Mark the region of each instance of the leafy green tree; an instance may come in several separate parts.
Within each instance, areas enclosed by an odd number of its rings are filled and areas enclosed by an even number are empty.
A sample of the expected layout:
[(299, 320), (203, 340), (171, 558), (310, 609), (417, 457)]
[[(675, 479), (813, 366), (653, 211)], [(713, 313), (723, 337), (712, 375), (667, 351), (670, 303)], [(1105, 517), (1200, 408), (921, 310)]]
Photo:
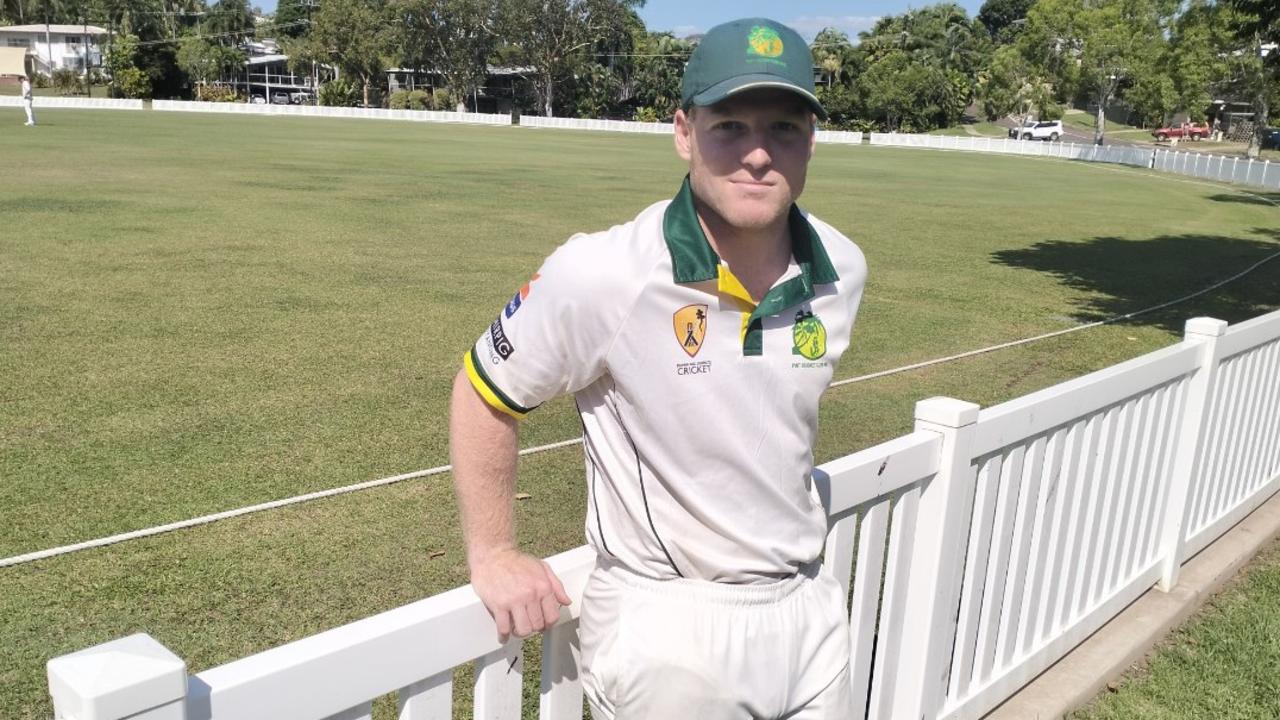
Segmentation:
[(223, 81), (237, 74), (243, 69), (246, 57), (239, 49), (213, 43), (198, 37), (188, 37), (181, 40), (176, 56), (177, 65), (201, 88), (209, 83)]
[[(1270, 108), (1275, 97), (1280, 96), (1280, 49), (1275, 48), (1280, 42), (1280, 0), (1227, 0), (1232, 13), (1228, 21), (1240, 49), (1231, 56), (1236, 87), (1249, 97), (1253, 107), (1255, 131), (1247, 151), (1249, 157), (1254, 158), (1259, 155), (1264, 132), (1270, 121)], [(1263, 48), (1268, 45), (1273, 49), (1267, 54), (1263, 55)]]
[(105, 66), (112, 78), (115, 90), (121, 96), (127, 98), (150, 98), (152, 91), (150, 76), (134, 63), (138, 53), (138, 39), (130, 34), (117, 37), (105, 60)]
[(393, 39), (401, 63), (416, 70), (431, 69), (441, 74), (452, 96), (458, 99), (458, 111), (465, 111), (467, 98), (472, 98), (487, 78), (488, 62), (497, 48), (500, 4), (497, 0), (392, 0), (389, 11), (396, 22), (397, 30)]
[(638, 56), (635, 60), (631, 77), (634, 88), (634, 99), (640, 107), (648, 109), (658, 121), (669, 121), (680, 106), (683, 69), (693, 51), (693, 45), (668, 33), (646, 33), (636, 47)]
[(1016, 40), (1027, 18), (1027, 14), (1036, 0), (986, 0), (981, 7), (976, 18), (986, 30), (993, 41), (999, 45), (1010, 44)]
[(1043, 75), (1014, 45), (1005, 45), (996, 50), (989, 68), (980, 75), (977, 84), (977, 95), (984, 114), (990, 121), (1006, 116), (1017, 116), (1021, 125), (1035, 110), (1041, 119), (1048, 114), (1044, 111), (1054, 104), (1054, 87)]
[(544, 115), (551, 116), (554, 110), (558, 85), (569, 82), (574, 72), (586, 60), (584, 51), (612, 38), (622, 38), (627, 35), (633, 8), (642, 4), (643, 0), (508, 0), (504, 4), (504, 34), (514, 60), (533, 69), (533, 83)]
[(290, 66), (296, 72), (309, 70), (313, 61), (336, 67), (340, 74), (352, 76), (356, 79), (363, 107), (370, 107), (371, 93), (382, 78), (387, 65), (386, 58), (394, 49), (394, 36), (390, 28), (390, 16), (383, 0), (324, 0), (314, 16), (310, 34), (286, 45)]
[(847, 84), (858, 72), (861, 58), (845, 33), (835, 28), (826, 28), (818, 33), (811, 46), (815, 65), (822, 68), (828, 86)]
[(860, 34), (861, 41), (853, 62), (858, 74), (853, 93), (861, 99), (861, 117), (891, 130), (906, 128), (924, 130), (958, 123), (973, 96), (975, 76), (989, 63), (992, 46), (987, 34), (967, 16), (963, 8), (953, 3), (940, 3), (912, 10), (900, 15), (881, 18), (871, 30)]
[(307, 34), (310, 30), (309, 23), (313, 11), (318, 5), (318, 0), (279, 0), (273, 19), (275, 37), (300, 38)]

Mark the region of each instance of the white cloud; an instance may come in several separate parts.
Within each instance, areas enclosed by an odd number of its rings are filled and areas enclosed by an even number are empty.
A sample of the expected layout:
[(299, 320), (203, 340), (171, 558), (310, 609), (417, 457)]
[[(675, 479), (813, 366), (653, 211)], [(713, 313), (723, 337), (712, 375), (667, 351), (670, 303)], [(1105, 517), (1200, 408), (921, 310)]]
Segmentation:
[(820, 31), (829, 27), (833, 27), (846, 33), (853, 44), (857, 44), (858, 40), (857, 36), (859, 32), (871, 29), (881, 16), (800, 16), (785, 23), (794, 29), (807, 40), (811, 42)]

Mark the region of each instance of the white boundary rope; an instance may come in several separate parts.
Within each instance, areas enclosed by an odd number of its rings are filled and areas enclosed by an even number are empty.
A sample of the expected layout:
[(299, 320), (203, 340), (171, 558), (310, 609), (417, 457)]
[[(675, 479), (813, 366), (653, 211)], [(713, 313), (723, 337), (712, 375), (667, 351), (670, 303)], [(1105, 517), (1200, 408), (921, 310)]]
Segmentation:
[[(305, 494), (101, 538), (0, 559), (0, 568), (17, 565), (79, 551), (152, 536), (258, 512), (389, 485), (407, 480), (447, 473), (452, 470), (451, 464), (331, 489)], [(1175, 305), (1211, 292), (1250, 273), (1280, 256), (1277, 252), (1257, 262), (1241, 272), (1200, 291), (1148, 308), (1107, 319), (979, 349), (833, 382), (830, 387), (835, 388), (1002, 350), (1129, 319)], [(582, 444), (580, 437), (520, 450), (519, 456), (531, 455)], [(1142, 173), (1147, 176), (1214, 187), (1220, 186), (1205, 182), (1171, 177), (1161, 174)], [(1240, 194), (1256, 197), (1276, 207), (1280, 204), (1266, 197), (1245, 191), (1230, 189)], [(1099, 167), (1107, 170), (1122, 171), (1118, 169)]]

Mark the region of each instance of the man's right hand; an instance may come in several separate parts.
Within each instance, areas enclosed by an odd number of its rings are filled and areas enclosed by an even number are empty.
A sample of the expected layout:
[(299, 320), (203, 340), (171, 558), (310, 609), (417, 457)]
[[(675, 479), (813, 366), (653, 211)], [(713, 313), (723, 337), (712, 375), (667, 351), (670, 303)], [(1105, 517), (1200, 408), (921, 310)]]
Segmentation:
[(497, 627), (500, 642), (505, 643), (512, 634), (520, 639), (551, 627), (558, 620), (561, 606), (567, 606), (572, 603), (559, 579), (544, 561), (514, 549), (503, 549), (473, 560), (471, 564), (471, 580), (474, 591), (493, 617)]

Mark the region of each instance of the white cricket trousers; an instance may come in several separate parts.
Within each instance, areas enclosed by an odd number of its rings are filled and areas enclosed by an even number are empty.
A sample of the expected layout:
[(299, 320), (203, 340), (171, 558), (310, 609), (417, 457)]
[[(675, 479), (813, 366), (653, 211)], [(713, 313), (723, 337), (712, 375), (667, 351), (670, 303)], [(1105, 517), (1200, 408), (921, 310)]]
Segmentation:
[(791, 720), (845, 720), (854, 716), (849, 679), (849, 631), (843, 595), (838, 581), (816, 563), (794, 577), (765, 585), (738, 585), (681, 579), (658, 581), (641, 577), (602, 557), (590, 577), (584, 594), (580, 625), (584, 688), (594, 720), (682, 720), (736, 720), (784, 718)]
[(24, 99), (22, 103), (26, 114), (27, 124), (35, 125), (35, 120), (33, 110), (33, 101), (29, 99)]

